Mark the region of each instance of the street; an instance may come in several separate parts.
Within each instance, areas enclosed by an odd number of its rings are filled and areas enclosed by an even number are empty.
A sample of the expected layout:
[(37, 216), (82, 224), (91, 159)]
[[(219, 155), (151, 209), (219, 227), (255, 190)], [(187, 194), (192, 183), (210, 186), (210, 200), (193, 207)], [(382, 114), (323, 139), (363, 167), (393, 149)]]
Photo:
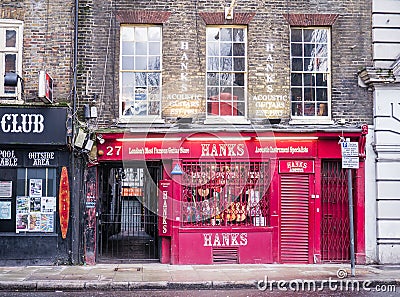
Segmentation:
[(330, 291), (329, 289), (325, 289), (322, 291), (309, 292), (303, 291), (299, 292), (287, 291), (280, 291), (276, 290), (270, 291), (261, 291), (254, 289), (236, 289), (234, 290), (151, 290), (129, 291), (85, 291), (63, 292), (62, 291), (44, 292), (39, 291), (33, 292), (12, 292), (0, 291), (0, 297), (78, 297), (145, 297), (164, 297), (168, 296), (179, 297), (250, 297), (273, 296), (291, 297), (298, 296), (318, 296), (322, 297), (339, 296), (345, 297), (350, 296), (360, 296), (364, 297), (371, 296), (378, 297), (382, 296), (389, 297), (400, 296), (399, 293), (391, 292), (363, 291), (358, 292), (346, 291)]

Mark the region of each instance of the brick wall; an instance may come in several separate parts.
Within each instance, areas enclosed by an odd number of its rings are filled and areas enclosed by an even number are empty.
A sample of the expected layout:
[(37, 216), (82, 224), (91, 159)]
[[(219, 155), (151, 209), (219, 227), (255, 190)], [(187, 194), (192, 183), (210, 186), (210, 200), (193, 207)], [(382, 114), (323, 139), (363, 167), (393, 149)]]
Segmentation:
[(24, 24), (23, 57), (23, 71), (22, 75), (25, 83), (25, 97), (28, 102), (32, 102), (41, 101), (37, 98), (38, 92), (38, 74), (40, 70), (45, 70), (53, 77), (54, 83), (54, 89), (53, 93), (55, 102), (68, 102), (71, 98), (71, 75), (73, 52), (73, 1), (64, 1), (58, 0), (48, 1), (42, 0), (28, 1), (2, 0), (0, 7), (0, 18), (23, 20)]
[[(345, 119), (351, 122), (371, 122), (372, 114), (372, 95), (368, 90), (357, 87), (357, 73), (359, 69), (371, 65), (371, 6), (369, 2), (312, 0), (306, 1), (249, 1), (238, 1), (234, 11), (238, 17), (233, 20), (248, 23), (248, 109), (250, 118), (254, 120), (278, 117), (288, 120), (290, 116), (289, 93), (289, 26), (287, 14), (328, 14), (337, 16), (332, 26), (332, 120)], [(106, 127), (116, 122), (118, 117), (119, 22), (129, 22), (129, 15), (134, 15), (133, 11), (157, 11), (170, 14), (168, 18), (160, 21), (163, 25), (163, 89), (166, 93), (180, 86), (182, 50), (180, 48), (181, 42), (189, 42), (189, 47), (185, 52), (188, 58), (188, 83), (191, 93), (201, 95), (201, 105), (196, 112), (200, 119), (204, 118), (205, 68), (205, 33), (206, 23), (221, 20), (226, 24), (233, 23), (220, 17), (231, 1), (212, 1), (208, 0), (196, 1), (121, 1), (115, 2), (86, 0), (80, 2), (79, 85), (80, 104), (91, 102), (96, 98), (100, 116), (98, 122)], [(255, 99), (283, 102), (284, 107), (280, 114), (260, 114)], [(164, 93), (163, 106), (165, 115), (169, 115), (168, 106), (173, 105)], [(244, 21), (245, 16), (252, 16)]]

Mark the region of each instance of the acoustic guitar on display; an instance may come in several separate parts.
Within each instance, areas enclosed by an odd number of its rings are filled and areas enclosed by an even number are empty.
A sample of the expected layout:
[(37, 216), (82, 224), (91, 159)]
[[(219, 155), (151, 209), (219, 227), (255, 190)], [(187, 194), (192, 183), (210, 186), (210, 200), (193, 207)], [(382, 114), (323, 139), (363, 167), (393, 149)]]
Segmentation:
[(240, 222), (244, 221), (246, 218), (246, 212), (247, 214), (246, 206), (247, 204), (246, 203), (238, 202), (232, 202), (229, 207), (225, 210), (225, 217), (228, 222), (234, 222), (232, 221)]

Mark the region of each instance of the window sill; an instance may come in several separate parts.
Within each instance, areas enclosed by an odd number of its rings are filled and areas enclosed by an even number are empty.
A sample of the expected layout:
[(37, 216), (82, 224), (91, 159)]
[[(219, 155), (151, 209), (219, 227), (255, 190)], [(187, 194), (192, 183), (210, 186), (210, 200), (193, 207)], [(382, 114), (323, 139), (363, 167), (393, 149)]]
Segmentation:
[(10, 97), (0, 96), (0, 103), (3, 104), (8, 105), (6, 104), (13, 105), (17, 104), (21, 105), (24, 104), (24, 101), (15, 97)]
[(165, 122), (166, 121), (158, 116), (123, 116), (119, 118), (119, 123), (122, 124), (164, 124)]
[(314, 125), (312, 124), (319, 125), (330, 125), (334, 124), (334, 121), (329, 118), (318, 118), (312, 117), (314, 118), (299, 118), (291, 119), (289, 122), (290, 125)]
[(210, 125), (215, 124), (228, 124), (247, 125), (252, 123), (247, 119), (245, 117), (237, 116), (222, 116), (220, 117), (208, 117), (204, 122), (205, 125), (210, 124)]

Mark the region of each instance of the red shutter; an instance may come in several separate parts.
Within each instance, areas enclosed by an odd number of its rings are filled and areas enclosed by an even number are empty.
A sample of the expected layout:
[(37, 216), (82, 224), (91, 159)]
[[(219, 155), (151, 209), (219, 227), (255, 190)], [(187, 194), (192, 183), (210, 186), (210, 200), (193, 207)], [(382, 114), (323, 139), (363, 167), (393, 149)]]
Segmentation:
[(309, 263), (309, 175), (293, 174), (287, 174), (285, 175), (281, 175), (281, 254), (281, 263)]

